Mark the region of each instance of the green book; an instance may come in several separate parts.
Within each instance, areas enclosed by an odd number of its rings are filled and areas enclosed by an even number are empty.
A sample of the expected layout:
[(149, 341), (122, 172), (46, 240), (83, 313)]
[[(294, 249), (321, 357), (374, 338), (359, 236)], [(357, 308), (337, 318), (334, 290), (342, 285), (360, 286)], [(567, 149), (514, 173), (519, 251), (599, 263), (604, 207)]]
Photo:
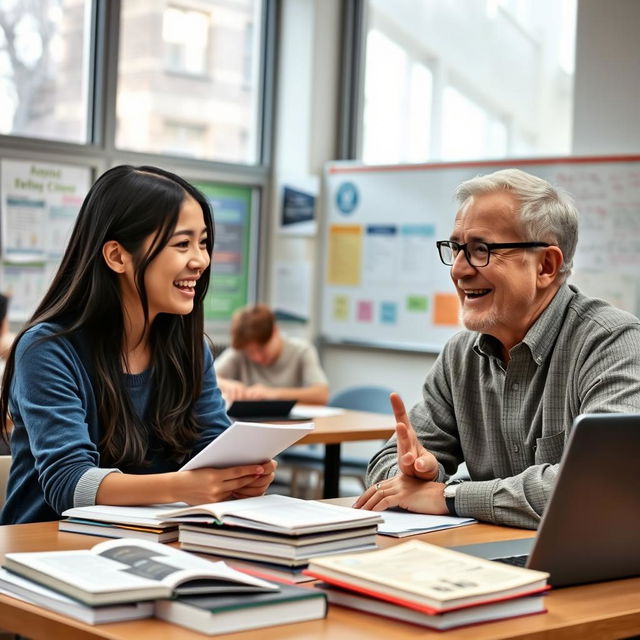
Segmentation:
[(281, 583), (279, 592), (261, 593), (251, 593), (228, 595), (184, 596), (169, 600), (158, 600), (155, 604), (155, 615), (161, 619), (206, 634), (213, 635), (254, 629), (269, 626), (286, 624), (324, 618), (327, 611), (326, 595), (319, 590)]

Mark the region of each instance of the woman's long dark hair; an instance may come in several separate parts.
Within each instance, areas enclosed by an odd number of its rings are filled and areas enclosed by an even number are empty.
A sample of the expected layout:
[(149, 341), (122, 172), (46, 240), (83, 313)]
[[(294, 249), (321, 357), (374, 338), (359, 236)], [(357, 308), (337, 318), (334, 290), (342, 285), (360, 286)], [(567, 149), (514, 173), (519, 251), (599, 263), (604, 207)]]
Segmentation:
[[(9, 389), (15, 366), (15, 349), (20, 338), (28, 329), (41, 322), (57, 322), (62, 328), (56, 335), (68, 335), (81, 330), (89, 341), (93, 382), (102, 434), (99, 447), (102, 465), (125, 468), (130, 465), (143, 463), (151, 434), (172, 459), (180, 461), (188, 454), (199, 428), (191, 410), (201, 391), (203, 375), (203, 302), (209, 283), (210, 267), (205, 270), (197, 282), (193, 311), (187, 315), (159, 314), (150, 326), (144, 278), (146, 269), (167, 243), (175, 229), (182, 204), (187, 194), (196, 200), (202, 209), (207, 232), (207, 250), (211, 257), (214, 239), (212, 211), (206, 198), (188, 182), (169, 172), (150, 166), (135, 167), (124, 165), (109, 169), (93, 184), (82, 205), (68, 245), (54, 280), (37, 309), (15, 340), (6, 364), (0, 399), (0, 414), (6, 439), (9, 414)], [(117, 275), (107, 266), (102, 253), (103, 244), (111, 240), (117, 241), (134, 257), (135, 281), (141, 301), (151, 349), (151, 373), (154, 383), (147, 416), (144, 421), (136, 416), (124, 387), (122, 374), (123, 358), (124, 317)], [(153, 240), (145, 251), (144, 241), (151, 236)]]

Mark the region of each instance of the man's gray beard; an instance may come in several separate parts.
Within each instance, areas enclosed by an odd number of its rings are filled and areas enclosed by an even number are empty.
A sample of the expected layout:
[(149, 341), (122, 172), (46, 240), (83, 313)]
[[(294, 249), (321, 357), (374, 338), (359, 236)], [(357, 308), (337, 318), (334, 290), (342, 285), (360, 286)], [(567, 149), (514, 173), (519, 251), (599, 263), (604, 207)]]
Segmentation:
[(474, 315), (473, 319), (469, 321), (464, 318), (467, 315), (471, 316), (471, 313), (466, 313), (464, 309), (460, 308), (460, 318), (461, 322), (467, 330), (474, 331), (481, 333), (485, 333), (496, 325), (498, 319), (495, 310), (492, 309), (488, 314), (485, 314), (480, 318)]

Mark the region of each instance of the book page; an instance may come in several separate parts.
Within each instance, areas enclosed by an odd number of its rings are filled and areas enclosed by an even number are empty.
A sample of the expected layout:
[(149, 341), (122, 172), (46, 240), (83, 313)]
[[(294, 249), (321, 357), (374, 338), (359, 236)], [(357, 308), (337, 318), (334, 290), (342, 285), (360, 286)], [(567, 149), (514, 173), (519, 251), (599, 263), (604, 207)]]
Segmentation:
[(380, 514), (369, 511), (360, 510), (314, 501), (309, 501), (287, 496), (270, 494), (250, 498), (199, 505), (176, 510), (167, 511), (160, 516), (166, 519), (177, 518), (190, 514), (209, 513), (224, 521), (224, 516), (231, 516), (286, 528), (302, 527), (334, 523), (357, 522), (361, 521), (374, 523), (382, 521)]
[(253, 586), (266, 590), (273, 590), (278, 588), (265, 581), (255, 577), (249, 576), (230, 567), (223, 561), (214, 562), (163, 544), (140, 540), (119, 539), (98, 544), (91, 550), (100, 557), (108, 558), (123, 565), (126, 573), (150, 580), (158, 581), (166, 585), (172, 590), (185, 581), (197, 579), (208, 579)]
[(238, 422), (234, 423), (181, 468), (181, 471), (205, 467), (224, 468), (242, 465), (263, 463), (270, 460), (285, 449), (313, 430), (314, 426), (312, 422), (293, 424), (272, 424), (252, 422)]
[(419, 541), (411, 541), (385, 549), (367, 553), (347, 554), (325, 558), (315, 558), (312, 563), (321, 570), (325, 567), (348, 576), (352, 576), (369, 581), (372, 585), (389, 586), (402, 591), (428, 597), (440, 602), (509, 589), (548, 577), (547, 573), (523, 569), (485, 560)]

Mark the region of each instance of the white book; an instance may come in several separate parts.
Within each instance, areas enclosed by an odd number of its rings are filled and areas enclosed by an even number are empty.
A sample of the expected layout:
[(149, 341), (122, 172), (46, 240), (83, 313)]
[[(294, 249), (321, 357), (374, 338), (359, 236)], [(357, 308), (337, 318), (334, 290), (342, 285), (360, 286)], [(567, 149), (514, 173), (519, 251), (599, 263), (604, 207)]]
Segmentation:
[(287, 496), (271, 494), (249, 498), (197, 505), (173, 504), (131, 507), (100, 505), (72, 508), (61, 513), (64, 517), (140, 526), (167, 526), (182, 522), (197, 524), (220, 524), (288, 535), (301, 535), (326, 531), (336, 531), (368, 526), (375, 526), (384, 521), (379, 513), (315, 501), (304, 500)]
[(235, 559), (240, 559), (273, 565), (292, 568), (305, 568), (311, 559), (316, 559), (325, 555), (332, 555), (336, 553), (370, 551), (377, 548), (376, 544), (371, 542), (362, 544), (358, 546), (352, 545), (347, 549), (326, 551), (314, 553), (311, 558), (302, 552), (301, 557), (289, 557), (273, 555), (268, 552), (262, 553), (262, 549), (258, 547), (255, 551), (231, 549), (226, 548), (212, 544), (198, 544), (187, 542), (181, 542), (181, 548), (187, 551), (225, 557)]
[(187, 543), (214, 547), (228, 551), (231, 555), (235, 552), (259, 553), (265, 556), (273, 556), (273, 562), (277, 562), (278, 557), (294, 560), (307, 560), (313, 556), (321, 554), (366, 547), (375, 549), (375, 532), (352, 538), (346, 538), (300, 546), (291, 545), (283, 541), (250, 540), (250, 539), (211, 535), (206, 532), (181, 528), (179, 534), (180, 544)]
[(263, 463), (270, 460), (313, 430), (315, 425), (311, 422), (291, 424), (276, 424), (236, 421), (183, 466), (180, 470), (189, 470), (203, 467), (222, 468), (242, 465)]
[(380, 514), (370, 511), (360, 510), (317, 501), (308, 501), (287, 496), (273, 495), (265, 495), (250, 498), (191, 506), (168, 510), (157, 515), (165, 521), (197, 522), (200, 516), (206, 520), (215, 517), (221, 524), (251, 528), (294, 535), (346, 528), (360, 527), (383, 522)]
[(23, 577), (61, 592), (86, 604), (93, 606), (171, 597), (178, 594), (223, 593), (278, 590), (277, 586), (233, 569), (222, 562), (212, 562), (166, 545), (142, 540), (117, 539), (99, 543), (90, 549), (34, 552), (6, 553), (4, 564), (5, 568)]
[(95, 520), (90, 520), (71, 518), (64, 518), (57, 522), (59, 531), (63, 531), (112, 538), (131, 538), (140, 539), (163, 543), (172, 542), (178, 539), (178, 526), (164, 527), (160, 528), (152, 527), (142, 527), (138, 525), (123, 525), (103, 522)]
[(168, 504), (141, 506), (94, 505), (82, 507), (75, 507), (65, 510), (61, 515), (65, 518), (71, 518), (83, 520), (91, 520), (100, 522), (143, 527), (171, 528), (175, 527), (175, 523), (163, 523), (159, 515), (171, 508), (185, 507), (187, 503), (173, 503)]
[(154, 613), (154, 602), (135, 602), (93, 607), (81, 603), (60, 593), (0, 568), (0, 593), (4, 594), (78, 620), (90, 625), (140, 619), (152, 617)]

